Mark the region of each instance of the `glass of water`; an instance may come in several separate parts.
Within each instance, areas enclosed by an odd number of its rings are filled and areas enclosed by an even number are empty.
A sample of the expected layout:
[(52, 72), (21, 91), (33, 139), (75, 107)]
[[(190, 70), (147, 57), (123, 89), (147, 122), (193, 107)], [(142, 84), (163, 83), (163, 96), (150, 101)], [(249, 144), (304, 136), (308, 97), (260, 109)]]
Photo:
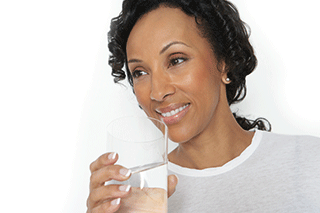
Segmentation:
[(163, 122), (153, 118), (143, 117), (136, 117), (132, 116), (119, 118), (111, 122), (107, 128), (107, 152), (116, 152), (120, 156), (116, 163), (125, 167), (131, 170), (131, 176), (127, 181), (121, 182), (113, 180), (106, 183), (107, 184), (122, 184), (131, 185), (131, 192), (128, 197), (121, 199), (120, 207), (117, 212), (156, 212), (167, 213), (167, 154), (168, 140), (167, 127)]

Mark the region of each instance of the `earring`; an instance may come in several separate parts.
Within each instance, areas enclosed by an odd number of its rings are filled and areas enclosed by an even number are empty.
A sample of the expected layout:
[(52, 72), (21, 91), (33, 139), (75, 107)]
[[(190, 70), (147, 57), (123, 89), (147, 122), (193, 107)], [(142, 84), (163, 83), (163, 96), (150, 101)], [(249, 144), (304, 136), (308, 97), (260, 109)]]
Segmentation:
[(226, 78), (226, 81), (229, 82), (230, 82), (230, 78)]

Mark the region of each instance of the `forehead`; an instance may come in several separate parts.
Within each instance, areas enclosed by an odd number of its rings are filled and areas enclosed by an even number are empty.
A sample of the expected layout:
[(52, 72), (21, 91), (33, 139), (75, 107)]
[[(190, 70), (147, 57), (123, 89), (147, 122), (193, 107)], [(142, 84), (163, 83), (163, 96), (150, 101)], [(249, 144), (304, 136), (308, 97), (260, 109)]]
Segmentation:
[(127, 54), (130, 54), (138, 49), (144, 48), (144, 51), (146, 51), (148, 47), (154, 49), (162, 48), (166, 44), (174, 40), (177, 41), (181, 41), (189, 44), (190, 46), (194, 39), (199, 39), (200, 35), (198, 34), (198, 30), (196, 25), (195, 18), (186, 14), (178, 8), (171, 8), (162, 6), (157, 9), (150, 12), (146, 14), (140, 19), (137, 22), (130, 33), (127, 43)]

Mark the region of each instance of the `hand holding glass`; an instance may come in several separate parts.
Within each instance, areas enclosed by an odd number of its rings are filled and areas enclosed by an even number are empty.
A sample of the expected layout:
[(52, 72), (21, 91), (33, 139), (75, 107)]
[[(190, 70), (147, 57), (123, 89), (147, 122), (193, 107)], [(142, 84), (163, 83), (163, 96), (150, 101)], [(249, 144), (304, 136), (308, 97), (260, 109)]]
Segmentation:
[(116, 212), (167, 212), (167, 126), (162, 122), (153, 118), (143, 117), (124, 117), (115, 120), (108, 125), (107, 134), (107, 152), (117, 152), (119, 156), (117, 163), (131, 170), (131, 176), (128, 180), (123, 182), (114, 181), (110, 181), (106, 184), (124, 184), (131, 185), (131, 192), (129, 196), (121, 200), (120, 209)]

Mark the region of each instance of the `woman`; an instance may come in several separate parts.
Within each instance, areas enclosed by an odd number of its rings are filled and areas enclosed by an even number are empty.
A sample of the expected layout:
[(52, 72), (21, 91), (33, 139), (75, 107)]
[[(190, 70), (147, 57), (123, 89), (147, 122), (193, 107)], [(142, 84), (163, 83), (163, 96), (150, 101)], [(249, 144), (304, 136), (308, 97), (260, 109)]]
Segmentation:
[[(230, 2), (221, 0), (124, 0), (121, 15), (112, 20), (109, 36), (109, 49), (112, 54), (109, 61), (116, 82), (127, 78), (132, 86), (140, 106), (148, 116), (163, 120), (167, 124), (171, 141), (178, 143), (178, 147), (168, 155), (170, 176), (168, 180), (169, 212), (320, 212), (320, 170), (315, 162), (320, 162), (320, 158), (317, 152), (320, 148), (320, 140), (313, 137), (287, 136), (274, 134), (263, 131), (271, 129), (263, 118), (252, 121), (242, 118), (231, 112), (229, 105), (242, 100), (246, 95), (245, 77), (253, 71), (256, 65), (256, 58), (248, 39), (248, 33), (236, 9)], [(130, 194), (130, 186), (104, 186), (104, 182), (112, 179), (121, 180), (128, 179), (127, 169), (115, 164), (119, 155), (107, 152), (91, 164), (90, 195), (88, 199), (88, 212), (115, 212), (121, 205), (120, 200)], [(122, 70), (125, 65), (126, 71)]]

